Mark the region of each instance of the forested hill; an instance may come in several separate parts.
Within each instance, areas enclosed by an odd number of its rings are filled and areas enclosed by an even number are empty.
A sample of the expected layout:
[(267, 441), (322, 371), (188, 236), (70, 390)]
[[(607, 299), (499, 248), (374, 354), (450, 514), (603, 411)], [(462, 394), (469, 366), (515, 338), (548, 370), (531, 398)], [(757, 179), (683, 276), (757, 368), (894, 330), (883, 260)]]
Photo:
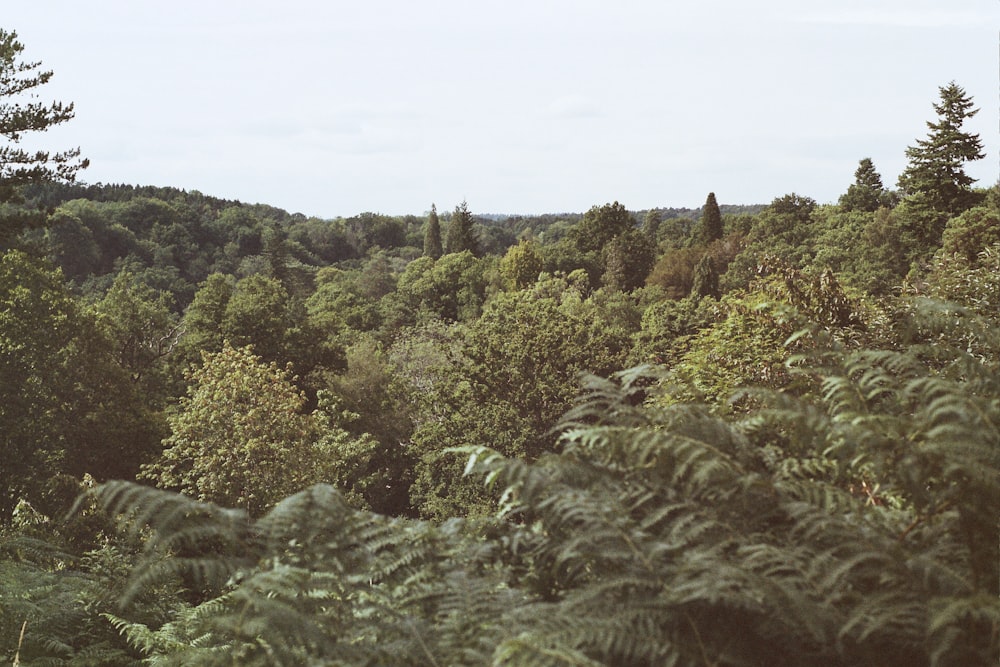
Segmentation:
[[(193, 299), (194, 287), (212, 273), (245, 274), (259, 270), (270, 253), (280, 250), (293, 263), (314, 269), (335, 264), (354, 268), (376, 248), (405, 261), (420, 255), (423, 245), (423, 226), (426, 215), (387, 216), (369, 212), (346, 218), (323, 220), (262, 204), (247, 204), (168, 187), (47, 183), (31, 184), (24, 189), (27, 206), (54, 211), (44, 231), (31, 237), (85, 293), (99, 294), (109, 286), (111, 277), (125, 267), (152, 287), (172, 293), (179, 311)], [(582, 213), (532, 215), (472, 215), (481, 254), (501, 255), (521, 237), (557, 240), (584, 217)], [(701, 209), (672, 208), (632, 212), (638, 221), (651, 216), (679, 222), (674, 229), (679, 241), (701, 213)], [(722, 213), (755, 213), (765, 206), (722, 206)], [(451, 213), (445, 212), (441, 219), (447, 223)]]
[(906, 153), (910, 161), (896, 188), (886, 186), (871, 160), (862, 158), (835, 205), (792, 192), (761, 207), (726, 208), (709, 192), (701, 208), (631, 211), (620, 202), (598, 203), (579, 215), (477, 216), (466, 202), (399, 218), (372, 213), (328, 220), (166, 188), (27, 184), (0, 178), (0, 663), (19, 665), (472, 665), (933, 667), (998, 664), (1000, 644), (1000, 186), (976, 187), (962, 165), (983, 155), (978, 137), (960, 131), (973, 103), (952, 83), (941, 88), (940, 121)]

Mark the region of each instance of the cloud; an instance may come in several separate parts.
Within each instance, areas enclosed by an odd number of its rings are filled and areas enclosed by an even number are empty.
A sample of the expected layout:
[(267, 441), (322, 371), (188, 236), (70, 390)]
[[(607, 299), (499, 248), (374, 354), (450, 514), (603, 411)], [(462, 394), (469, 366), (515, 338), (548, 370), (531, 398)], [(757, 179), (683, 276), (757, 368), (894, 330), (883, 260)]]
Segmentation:
[(554, 100), (544, 109), (547, 116), (559, 119), (576, 119), (597, 118), (603, 115), (597, 104), (591, 99), (585, 96), (578, 95), (562, 96)]
[(890, 10), (883, 8), (872, 8), (865, 7), (824, 12), (807, 12), (793, 17), (794, 22), (826, 25), (913, 28), (970, 27), (988, 23), (982, 11), (963, 10), (936, 8)]

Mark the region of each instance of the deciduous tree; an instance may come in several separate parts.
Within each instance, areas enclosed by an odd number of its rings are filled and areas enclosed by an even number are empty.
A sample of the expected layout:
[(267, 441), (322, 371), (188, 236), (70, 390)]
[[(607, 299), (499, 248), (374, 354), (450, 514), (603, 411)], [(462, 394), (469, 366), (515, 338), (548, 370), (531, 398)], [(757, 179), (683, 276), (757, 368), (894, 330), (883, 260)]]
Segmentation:
[(203, 366), (190, 370), (188, 392), (170, 419), (171, 434), (164, 442), (165, 448), (159, 460), (144, 467), (144, 475), (162, 487), (182, 491), (198, 499), (242, 507), (256, 516), (283, 497), (323, 478), (323, 467), (314, 447), (314, 424), (309, 415), (301, 413), (306, 398), (294, 385), (288, 372), (271, 363), (265, 363), (247, 347), (235, 348), (226, 343), (220, 352), (206, 354)]

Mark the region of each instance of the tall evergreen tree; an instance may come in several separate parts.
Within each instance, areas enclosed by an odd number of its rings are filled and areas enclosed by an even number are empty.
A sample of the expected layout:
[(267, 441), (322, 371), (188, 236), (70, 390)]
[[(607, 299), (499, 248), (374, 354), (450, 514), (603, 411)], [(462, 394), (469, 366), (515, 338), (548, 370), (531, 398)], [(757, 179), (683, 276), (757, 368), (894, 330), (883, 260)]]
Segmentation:
[(978, 198), (970, 186), (977, 180), (964, 173), (964, 163), (985, 157), (979, 135), (961, 130), (964, 121), (979, 112), (974, 108), (972, 99), (963, 88), (952, 82), (940, 88), (940, 102), (932, 106), (939, 117), (938, 122), (926, 122), (930, 131), (927, 137), (905, 151), (910, 162), (899, 178), (898, 184), (903, 193), (922, 206), (951, 217), (975, 205)]
[(692, 234), (692, 241), (694, 245), (705, 245), (723, 237), (723, 224), (720, 210), (714, 192), (710, 192), (707, 197), (705, 204), (703, 208), (702, 215)]
[(839, 202), (840, 206), (847, 210), (873, 212), (881, 206), (890, 204), (891, 197), (884, 187), (880, 174), (876, 170), (871, 158), (866, 157), (861, 160), (855, 174), (855, 183), (850, 186), (845, 194), (841, 196)]
[(460, 253), (467, 250), (477, 256), (479, 251), (478, 243), (473, 230), (473, 220), (471, 212), (468, 210), (467, 203), (463, 200), (455, 209), (448, 231), (446, 243), (446, 253)]
[[(20, 203), (19, 190), (23, 185), (53, 180), (72, 182), (78, 170), (86, 167), (89, 161), (80, 158), (80, 148), (54, 153), (37, 150), (26, 150), (17, 146), (26, 133), (41, 132), (74, 118), (74, 105), (57, 102), (46, 104), (36, 101), (38, 94), (35, 89), (47, 83), (52, 75), (52, 71), (38, 71), (41, 62), (22, 62), (20, 57), (24, 47), (17, 39), (16, 32), (0, 29), (0, 132), (4, 145), (0, 145), (0, 203)], [(6, 211), (0, 219), (0, 244), (5, 244), (25, 227), (42, 223), (48, 215), (45, 211), (21, 211), (16, 212)]]
[(425, 229), (423, 251), (423, 255), (436, 259), (440, 257), (443, 253), (440, 225), (439, 217), (436, 210), (436, 206), (432, 203)]
[(694, 271), (691, 295), (697, 299), (707, 296), (718, 299), (720, 295), (718, 281), (718, 273), (711, 255), (706, 253), (697, 264)]

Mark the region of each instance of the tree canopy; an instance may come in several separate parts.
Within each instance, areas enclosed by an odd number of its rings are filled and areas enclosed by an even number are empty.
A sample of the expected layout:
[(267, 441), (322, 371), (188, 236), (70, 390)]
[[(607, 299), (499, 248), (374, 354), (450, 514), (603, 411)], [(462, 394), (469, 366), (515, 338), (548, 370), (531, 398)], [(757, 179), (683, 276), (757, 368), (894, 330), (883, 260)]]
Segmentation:
[[(40, 150), (30, 151), (18, 146), (26, 134), (45, 131), (51, 127), (68, 121), (74, 117), (73, 103), (54, 102), (47, 104), (37, 101), (37, 88), (44, 85), (51, 79), (53, 72), (40, 69), (42, 63), (22, 60), (24, 46), (18, 41), (16, 32), (0, 29), (0, 135), (5, 139), (5, 145), (0, 146), (0, 203), (19, 201), (21, 187), (27, 184), (53, 180), (72, 182), (79, 170), (88, 166), (88, 161), (80, 158), (81, 152), (79, 148), (55, 152)], [(18, 214), (7, 212), (0, 217), (0, 247), (5, 246), (26, 224), (44, 222), (44, 211), (22, 212)]]
[[(473, 216), (464, 202), (442, 216), (362, 214), (325, 220), (167, 187), (77, 184), (50, 179), (18, 185), (25, 207), (49, 213), (43, 227), (12, 227), (11, 249), (0, 252), (0, 664), (215, 664), (704, 666), (793, 665), (936, 667), (995, 664), (1000, 660), (1000, 280), (1000, 187), (958, 186), (969, 196), (947, 211), (933, 202), (946, 188), (913, 173), (904, 193), (890, 192), (867, 157), (836, 205), (793, 192), (764, 205), (719, 205), (711, 192), (702, 207), (631, 210), (617, 201), (577, 213)], [(951, 93), (939, 110), (953, 119), (973, 111)]]
[(954, 81), (939, 88), (940, 100), (932, 106), (938, 115), (938, 121), (927, 121), (929, 131), (927, 138), (917, 140), (916, 145), (907, 148), (906, 153), (909, 163), (899, 178), (899, 187), (904, 195), (916, 198), (925, 207), (948, 216), (956, 215), (976, 203), (978, 196), (971, 188), (975, 180), (964, 171), (965, 163), (984, 158), (982, 141), (978, 136), (963, 129), (964, 122), (978, 113), (971, 96)]

